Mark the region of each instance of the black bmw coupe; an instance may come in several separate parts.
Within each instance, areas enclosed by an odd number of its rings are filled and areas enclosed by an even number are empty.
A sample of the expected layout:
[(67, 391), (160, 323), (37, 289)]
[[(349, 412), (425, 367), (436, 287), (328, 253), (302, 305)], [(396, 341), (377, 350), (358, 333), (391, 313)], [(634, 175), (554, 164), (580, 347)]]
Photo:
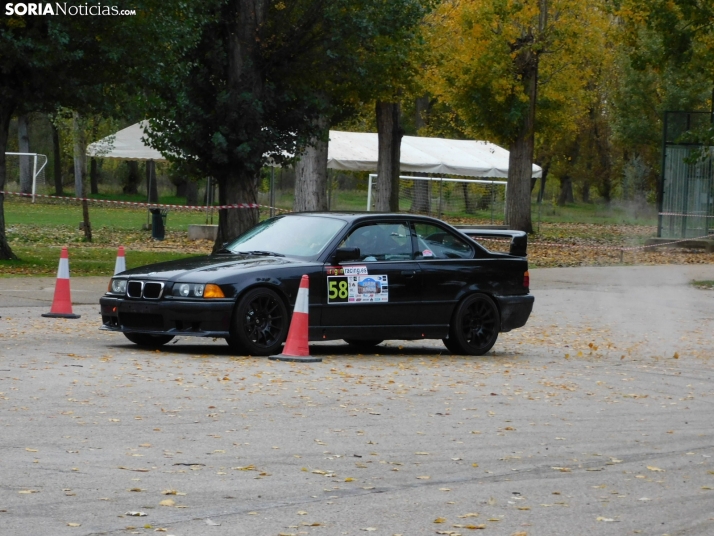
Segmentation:
[[(535, 301), (530, 294), (525, 232), (455, 228), (437, 219), (418, 215), (363, 213), (294, 213), (267, 219), (226, 245), (218, 254), (149, 265), (121, 272), (111, 279), (107, 293), (100, 300), (103, 330), (122, 332), (132, 343), (155, 348), (179, 336), (225, 338), (235, 353), (243, 355), (269, 355), (279, 353), (288, 331), (291, 315), (302, 275), (309, 275), (309, 340), (343, 340), (360, 349), (368, 349), (387, 339), (441, 339), (452, 353), (482, 355), (492, 348), (499, 334), (525, 325)], [(480, 237), (504, 237), (510, 239), (510, 254), (491, 252), (475, 240)]]

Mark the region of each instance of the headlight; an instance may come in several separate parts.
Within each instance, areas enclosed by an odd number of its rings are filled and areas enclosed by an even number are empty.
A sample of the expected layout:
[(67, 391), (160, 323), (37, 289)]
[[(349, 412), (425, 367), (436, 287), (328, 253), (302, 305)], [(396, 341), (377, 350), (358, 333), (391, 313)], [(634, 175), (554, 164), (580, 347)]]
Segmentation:
[(125, 294), (126, 292), (127, 281), (124, 279), (112, 279), (110, 282), (110, 292), (114, 294)]
[(214, 284), (199, 284), (184, 283), (173, 286), (173, 295), (177, 297), (196, 298), (224, 298), (225, 296), (223, 292), (219, 286)]

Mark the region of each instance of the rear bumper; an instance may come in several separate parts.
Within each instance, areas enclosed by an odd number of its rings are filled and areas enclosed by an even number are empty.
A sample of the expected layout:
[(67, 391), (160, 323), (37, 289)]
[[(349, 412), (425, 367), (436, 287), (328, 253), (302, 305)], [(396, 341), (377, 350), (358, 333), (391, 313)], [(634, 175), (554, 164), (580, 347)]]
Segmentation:
[(121, 298), (103, 297), (99, 300), (102, 319), (101, 330), (162, 335), (210, 337), (224, 338), (229, 336), (231, 318), (234, 304), (233, 300), (189, 301), (159, 300), (155, 301), (139, 300), (129, 300)]
[(525, 325), (531, 313), (534, 302), (534, 296), (530, 295), (523, 295), (521, 296), (494, 296), (500, 311), (501, 319), (501, 332), (507, 332)]

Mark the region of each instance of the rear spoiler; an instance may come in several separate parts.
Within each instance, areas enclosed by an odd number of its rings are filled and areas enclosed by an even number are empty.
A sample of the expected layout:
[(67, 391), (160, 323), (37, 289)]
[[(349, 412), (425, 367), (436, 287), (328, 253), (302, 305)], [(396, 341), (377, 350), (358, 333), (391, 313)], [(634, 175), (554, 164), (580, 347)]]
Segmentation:
[(456, 227), (460, 232), (473, 239), (482, 238), (511, 238), (509, 253), (511, 255), (523, 257), (527, 256), (527, 235), (524, 231), (512, 230), (502, 230), (486, 229), (470, 227)]

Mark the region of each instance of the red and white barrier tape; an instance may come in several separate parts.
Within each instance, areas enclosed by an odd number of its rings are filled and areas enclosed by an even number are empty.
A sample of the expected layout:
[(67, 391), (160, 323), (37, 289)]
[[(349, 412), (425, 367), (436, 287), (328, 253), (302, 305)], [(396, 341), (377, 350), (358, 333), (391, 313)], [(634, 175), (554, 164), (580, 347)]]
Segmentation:
[[(35, 194), (34, 197), (67, 201), (80, 201), (121, 206), (155, 208), (168, 208), (178, 210), (199, 210), (204, 211), (208, 208), (217, 210), (226, 209), (268, 208), (273, 208), (279, 211), (289, 212), (289, 210), (253, 203), (241, 203), (226, 205), (214, 206), (184, 205), (149, 203), (122, 201), (99, 199)], [(30, 194), (16, 192), (0, 191), (0, 194), (31, 198), (34, 195)]]

